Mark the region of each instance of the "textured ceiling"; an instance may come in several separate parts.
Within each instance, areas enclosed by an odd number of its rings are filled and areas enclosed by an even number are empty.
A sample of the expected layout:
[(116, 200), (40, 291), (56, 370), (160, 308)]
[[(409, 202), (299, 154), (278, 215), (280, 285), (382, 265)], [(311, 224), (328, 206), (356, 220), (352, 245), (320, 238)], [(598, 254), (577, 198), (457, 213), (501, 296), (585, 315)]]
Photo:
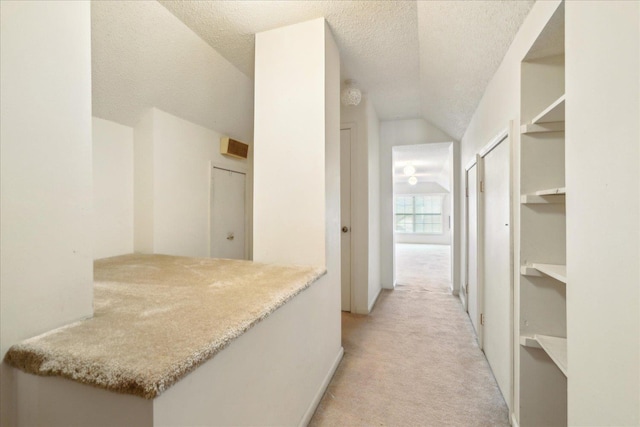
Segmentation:
[(182, 118), (247, 142), (251, 142), (253, 131), (253, 82), (156, 1), (93, 1), (91, 7), (92, 43), (92, 93), (93, 115), (129, 126), (135, 126), (143, 111), (151, 107), (155, 107)]
[(248, 140), (252, 132), (252, 85), (255, 33), (324, 16), (331, 28), (341, 53), (342, 77), (355, 79), (372, 102), (381, 120), (422, 117), (456, 139), (460, 140), (487, 86), (534, 1), (184, 1), (92, 1), (92, 28), (93, 106), (95, 115), (129, 125), (135, 124), (142, 109), (154, 106), (204, 126)]
[(248, 76), (254, 76), (254, 34), (260, 32), (325, 16), (341, 53), (342, 79), (350, 78), (357, 80), (358, 86), (367, 94), (374, 105), (380, 119), (415, 118), (420, 116), (418, 36), (416, 3), (412, 1), (179, 1), (159, 0), (162, 4), (232, 63)]
[(405, 166), (410, 164), (415, 167), (416, 171), (414, 175), (418, 178), (418, 182), (435, 182), (439, 180), (441, 173), (448, 163), (450, 153), (449, 148), (451, 143), (432, 143), (428, 144), (397, 146), (393, 148), (393, 159), (394, 165), (393, 170), (394, 178), (394, 182), (406, 182), (407, 178), (403, 170)]
[(534, 2), (530, 1), (493, 1), (419, 1), (417, 9), (418, 13), (420, 53), (420, 71), (422, 111), (424, 118), (439, 127), (457, 140), (461, 139), (490, 80), (495, 73), (517, 32)]

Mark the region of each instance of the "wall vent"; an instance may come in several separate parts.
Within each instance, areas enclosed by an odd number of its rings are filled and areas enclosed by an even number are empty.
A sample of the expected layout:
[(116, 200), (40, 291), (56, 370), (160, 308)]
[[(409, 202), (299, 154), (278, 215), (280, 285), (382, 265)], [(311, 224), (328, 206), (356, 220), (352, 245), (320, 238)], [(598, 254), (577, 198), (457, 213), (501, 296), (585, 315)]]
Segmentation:
[(228, 137), (221, 137), (220, 144), (220, 150), (221, 154), (237, 158), (247, 159), (248, 155), (249, 145), (239, 141), (233, 139)]

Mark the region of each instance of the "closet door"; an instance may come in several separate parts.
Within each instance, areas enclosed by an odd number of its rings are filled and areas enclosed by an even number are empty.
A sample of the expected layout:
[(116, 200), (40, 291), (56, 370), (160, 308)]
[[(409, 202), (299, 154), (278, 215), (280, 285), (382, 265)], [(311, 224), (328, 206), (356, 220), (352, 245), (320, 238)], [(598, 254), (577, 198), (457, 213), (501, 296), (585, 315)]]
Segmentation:
[(511, 312), (512, 308), (511, 263), (511, 242), (510, 227), (511, 221), (510, 198), (510, 140), (506, 138), (484, 156), (482, 163), (483, 175), (481, 179), (482, 238), (480, 243), (483, 261), (482, 271), (483, 301), (483, 349), (507, 404), (511, 409), (512, 386), (511, 382), (512, 354)]
[(245, 244), (245, 221), (245, 199), (246, 177), (244, 173), (213, 167), (212, 171), (210, 219), (210, 253), (212, 258), (241, 259), (246, 259)]

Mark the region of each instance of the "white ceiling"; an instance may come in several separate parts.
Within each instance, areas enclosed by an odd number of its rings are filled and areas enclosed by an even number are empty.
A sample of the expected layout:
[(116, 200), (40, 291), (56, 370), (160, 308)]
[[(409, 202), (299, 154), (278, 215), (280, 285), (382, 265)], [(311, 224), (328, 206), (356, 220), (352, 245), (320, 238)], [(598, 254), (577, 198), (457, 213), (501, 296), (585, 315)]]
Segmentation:
[(533, 4), (533, 1), (418, 1), (418, 13), (420, 52), (420, 72), (422, 112), (424, 118), (439, 127), (457, 140), (461, 139), (474, 113), (489, 82), (495, 73), (517, 32)]
[(354, 78), (372, 102), (381, 120), (422, 117), (458, 140), (462, 137), (488, 83), (496, 70), (521, 24), (533, 4), (534, 0), (506, 1), (221, 1), (194, 2), (158, 0), (168, 9), (221, 54), (248, 76), (253, 76), (254, 38), (255, 33), (319, 17), (325, 17), (331, 28), (341, 53), (343, 78)]
[[(534, 0), (509, 1), (167, 1), (92, 1), (92, 66), (94, 115), (132, 126), (137, 122), (143, 109), (154, 106), (204, 126), (248, 140), (252, 131), (252, 119), (244, 112), (251, 108), (255, 33), (319, 17), (326, 17), (341, 52), (342, 77), (354, 79), (372, 102), (381, 120), (422, 117), (456, 139), (461, 138), (485, 89)], [(221, 100), (235, 99), (238, 86), (242, 88), (241, 101), (225, 109), (219, 108)], [(212, 69), (223, 70), (222, 75), (213, 75)]]
[(408, 177), (404, 173), (404, 167), (410, 164), (416, 169), (415, 175), (419, 182), (435, 182), (440, 180), (442, 171), (448, 167), (450, 143), (432, 143), (428, 144), (397, 146), (393, 148), (393, 168), (394, 182), (398, 183), (407, 181)]
[(93, 1), (91, 5), (92, 57), (92, 97), (93, 115), (129, 126), (135, 126), (145, 110), (152, 106), (182, 118), (249, 143), (253, 136), (253, 82), (156, 1)]

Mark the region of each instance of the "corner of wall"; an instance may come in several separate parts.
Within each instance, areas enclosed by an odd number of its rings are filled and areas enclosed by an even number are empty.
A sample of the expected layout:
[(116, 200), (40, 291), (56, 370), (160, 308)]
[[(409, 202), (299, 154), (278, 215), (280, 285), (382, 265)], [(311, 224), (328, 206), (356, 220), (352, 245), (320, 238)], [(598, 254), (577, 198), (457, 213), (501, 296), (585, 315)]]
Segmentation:
[(153, 193), (154, 155), (153, 144), (155, 109), (148, 109), (141, 117), (138, 123), (134, 128), (134, 239), (134, 252), (153, 253), (154, 244), (153, 239), (154, 234), (153, 201)]

